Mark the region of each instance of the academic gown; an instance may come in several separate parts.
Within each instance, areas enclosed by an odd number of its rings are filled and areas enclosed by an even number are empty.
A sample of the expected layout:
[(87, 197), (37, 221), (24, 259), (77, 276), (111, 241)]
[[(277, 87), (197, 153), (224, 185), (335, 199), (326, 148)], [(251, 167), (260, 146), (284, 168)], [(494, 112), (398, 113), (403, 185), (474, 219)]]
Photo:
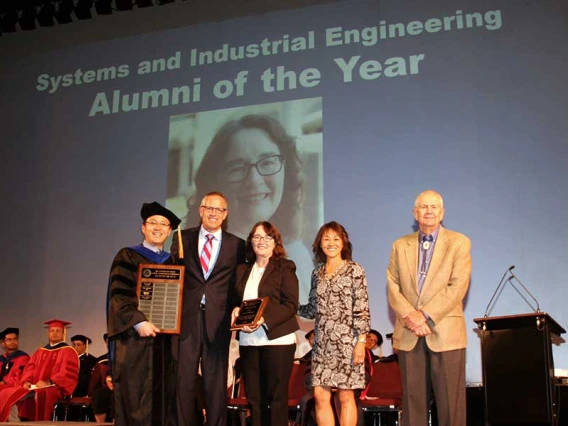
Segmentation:
[(106, 354), (98, 358), (99, 360), (97, 364), (93, 369), (89, 385), (88, 395), (92, 397), (92, 406), (94, 414), (108, 414), (113, 418), (112, 411), (113, 391), (108, 388), (106, 384), (106, 378), (109, 373), (109, 366), (108, 355)]
[(79, 356), (80, 365), (79, 378), (78, 383), (73, 393), (73, 397), (84, 397), (88, 395), (88, 389), (92, 372), (97, 363), (97, 358), (90, 354), (85, 353)]
[(107, 311), (110, 367), (114, 385), (115, 426), (140, 426), (167, 425), (171, 424), (171, 406), (175, 393), (175, 377), (170, 335), (159, 334), (154, 338), (141, 338), (133, 326), (148, 319), (138, 308), (138, 299), (136, 292), (138, 265), (142, 263), (155, 264), (173, 264), (168, 252), (157, 254), (140, 245), (120, 250), (114, 260), (111, 268), (107, 301)]
[(6, 387), (12, 387), (19, 383), (23, 372), (24, 367), (30, 359), (29, 355), (23, 351), (19, 350), (7, 356), (6, 354), (0, 355), (0, 381), (4, 382), (0, 386), (0, 390)]
[(94, 368), (93, 368), (89, 383), (87, 395), (91, 396), (98, 389), (105, 386), (106, 378), (109, 373), (109, 366), (108, 355), (103, 356), (97, 358), (98, 361)]
[[(48, 345), (37, 350), (24, 368), (19, 384), (15, 386), (0, 390), (0, 422), (4, 422), (8, 419), (12, 405), (23, 399), (30, 393), (34, 392), (34, 398), (26, 399), (20, 408), (20, 417), (36, 421), (51, 419), (55, 402), (60, 398), (71, 395), (77, 383), (79, 368), (79, 363), (76, 351), (64, 341), (53, 346)], [(23, 388), (25, 381), (35, 385), (38, 381), (50, 381), (55, 385), (34, 391)]]

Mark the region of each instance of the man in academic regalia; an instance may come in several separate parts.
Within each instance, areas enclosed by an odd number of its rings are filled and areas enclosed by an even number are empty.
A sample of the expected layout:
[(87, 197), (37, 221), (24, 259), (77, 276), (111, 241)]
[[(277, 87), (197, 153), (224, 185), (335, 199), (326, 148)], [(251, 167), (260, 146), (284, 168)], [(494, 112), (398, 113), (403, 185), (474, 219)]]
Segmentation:
[[(92, 372), (88, 390), (88, 395), (92, 397), (92, 407), (96, 422), (101, 423), (107, 421), (112, 421), (113, 417), (113, 385), (109, 370), (108, 352), (97, 358), (97, 363)], [(108, 333), (104, 333), (103, 338), (106, 346), (108, 344)]]
[(92, 340), (86, 336), (82, 335), (76, 335), (71, 338), (71, 341), (79, 357), (80, 365), (79, 378), (77, 386), (73, 393), (73, 397), (83, 397), (87, 396), (89, 383), (93, 369), (97, 363), (97, 358), (88, 353), (88, 346), (92, 344)]
[(107, 347), (107, 352), (102, 355), (101, 354), (98, 358), (97, 356), (97, 362), (104, 361), (102, 360), (107, 360), (108, 362), (108, 333), (105, 332), (103, 335), (103, 339), (105, 344), (106, 349)]
[(109, 346), (109, 355), (114, 386), (115, 422), (116, 426), (125, 426), (142, 425), (146, 426), (161, 425), (165, 426), (171, 423), (170, 403), (174, 400), (175, 382), (171, 344), (171, 339), (169, 335), (159, 333), (159, 328), (152, 324), (138, 308), (137, 285), (138, 264), (173, 264), (168, 252), (164, 252), (164, 244), (173, 229), (177, 228), (181, 221), (174, 213), (157, 203), (144, 203), (141, 210), (143, 242), (136, 246), (121, 249), (116, 256), (111, 267), (108, 292), (107, 311)]
[[(45, 322), (48, 326), (48, 337), (49, 343), (35, 352), (24, 368), (20, 381), (17, 385), (0, 390), (0, 422), (11, 421), (17, 421), (21, 418), (37, 421), (51, 419), (55, 402), (60, 398), (71, 395), (77, 383), (79, 368), (79, 361), (76, 351), (64, 341), (65, 337), (65, 326), (71, 323), (55, 319)], [(21, 401), (21, 405), (15, 405)]]
[(20, 382), (24, 366), (30, 359), (29, 355), (18, 348), (19, 344), (19, 328), (8, 328), (0, 333), (0, 339), (6, 353), (0, 355), (0, 390), (6, 387), (14, 386)]
[[(106, 386), (107, 375), (110, 375), (109, 368), (108, 353), (108, 349), (106, 353), (96, 358), (96, 363), (92, 371), (89, 383), (87, 394), (89, 396), (94, 396), (95, 391), (101, 388)], [(108, 333), (104, 333), (103, 338), (106, 347), (108, 348)]]

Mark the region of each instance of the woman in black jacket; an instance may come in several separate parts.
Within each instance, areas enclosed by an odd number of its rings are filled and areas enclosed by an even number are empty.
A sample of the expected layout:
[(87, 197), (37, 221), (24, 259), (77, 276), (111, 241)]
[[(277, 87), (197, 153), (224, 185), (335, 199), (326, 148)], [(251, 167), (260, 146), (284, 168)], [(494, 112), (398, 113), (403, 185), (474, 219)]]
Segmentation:
[[(275, 426), (288, 426), (288, 383), (292, 367), (296, 347), (295, 332), (299, 328), (295, 316), (298, 306), (298, 281), (294, 262), (287, 259), (280, 232), (270, 222), (260, 222), (255, 224), (247, 239), (247, 257), (249, 263), (238, 266), (236, 273), (236, 289), (239, 301), (265, 297), (269, 297), (263, 315), (255, 325), (244, 327), (239, 334), (239, 346), (244, 384), (248, 400), (251, 406), (252, 426), (270, 425)], [(233, 310), (233, 323), (239, 312), (239, 306)]]

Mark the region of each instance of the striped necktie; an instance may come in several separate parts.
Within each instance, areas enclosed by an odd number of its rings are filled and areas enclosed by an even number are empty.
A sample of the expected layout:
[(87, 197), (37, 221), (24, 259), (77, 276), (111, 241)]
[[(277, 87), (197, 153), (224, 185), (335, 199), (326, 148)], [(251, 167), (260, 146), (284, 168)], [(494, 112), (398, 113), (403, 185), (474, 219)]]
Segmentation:
[(203, 247), (203, 249), (200, 257), (200, 261), (204, 274), (207, 274), (209, 270), (212, 252), (212, 240), (214, 239), (214, 235), (210, 234), (206, 234), (206, 241)]

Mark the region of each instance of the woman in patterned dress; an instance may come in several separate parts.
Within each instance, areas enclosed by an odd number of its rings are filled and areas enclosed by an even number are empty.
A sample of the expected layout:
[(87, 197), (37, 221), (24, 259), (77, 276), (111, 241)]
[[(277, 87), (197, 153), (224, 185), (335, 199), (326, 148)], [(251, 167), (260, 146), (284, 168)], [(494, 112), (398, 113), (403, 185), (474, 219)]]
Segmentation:
[(317, 261), (322, 263), (312, 271), (310, 294), (308, 304), (299, 306), (298, 314), (303, 317), (315, 320), (315, 339), (312, 358), (312, 382), (316, 404), (316, 418), (318, 425), (326, 426), (334, 424), (334, 417), (331, 404), (332, 390), (336, 388), (340, 405), (340, 426), (354, 426), (357, 422), (357, 411), (355, 397), (355, 389), (365, 389), (365, 374), (364, 365), (366, 336), (370, 329), (370, 319), (366, 277), (362, 266), (352, 260), (352, 246), (345, 228), (337, 222), (329, 222), (320, 228), (312, 247)]

